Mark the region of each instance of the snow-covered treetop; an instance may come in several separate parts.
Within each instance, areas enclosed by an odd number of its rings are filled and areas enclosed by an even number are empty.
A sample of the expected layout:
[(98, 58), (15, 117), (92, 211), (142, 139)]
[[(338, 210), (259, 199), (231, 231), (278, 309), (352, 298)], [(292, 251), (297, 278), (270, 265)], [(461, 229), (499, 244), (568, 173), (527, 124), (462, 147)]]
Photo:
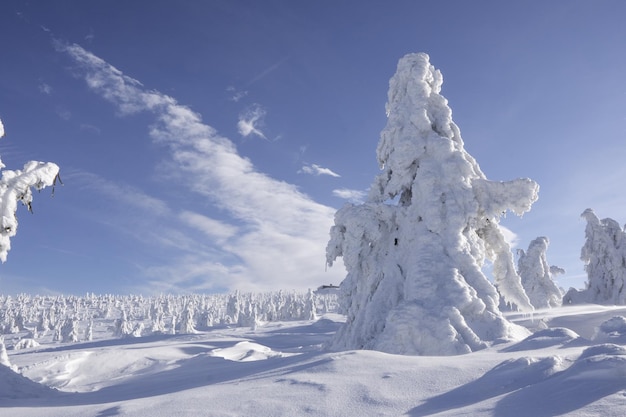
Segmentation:
[(382, 171), (371, 190), (370, 198), (377, 201), (389, 199), (410, 191), (415, 181), (418, 168), (425, 172), (432, 168), (419, 163), (428, 162), (427, 153), (449, 157), (452, 150), (459, 153), (454, 156), (458, 165), (459, 159), (463, 159), (461, 174), (463, 178), (485, 178), (480, 169), (472, 157), (464, 151), (459, 129), (452, 120), (452, 113), (445, 98), (439, 94), (443, 81), (442, 73), (431, 65), (427, 53), (408, 54), (399, 61), (396, 74), (390, 80), (386, 110), (388, 118), (386, 127), (381, 133), (381, 138), (377, 150), (377, 158)]
[[(25, 164), (22, 170), (3, 170), (0, 179), (0, 261), (5, 262), (10, 248), (10, 238), (16, 234), (18, 224), (16, 214), (18, 201), (27, 206), (31, 211), (32, 195), (31, 187), (40, 190), (48, 186), (54, 186), (58, 178), (59, 172), (59, 167), (53, 163), (47, 163), (34, 161), (30, 161)], [(4, 136), (4, 127), (0, 119), (0, 138)], [(0, 160), (0, 169), (6, 167)]]

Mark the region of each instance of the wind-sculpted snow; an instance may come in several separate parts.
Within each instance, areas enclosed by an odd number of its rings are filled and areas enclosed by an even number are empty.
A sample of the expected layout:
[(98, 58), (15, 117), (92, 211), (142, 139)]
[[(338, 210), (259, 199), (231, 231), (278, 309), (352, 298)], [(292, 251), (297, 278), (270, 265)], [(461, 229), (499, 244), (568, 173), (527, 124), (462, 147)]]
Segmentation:
[[(24, 318), (25, 329), (5, 335), (8, 355), (14, 369), (0, 365), (0, 415), (13, 417), (158, 416), (178, 417), (197, 416), (374, 416), (468, 416), (477, 417), (500, 416), (514, 417), (583, 416), (621, 417), (626, 415), (626, 350), (622, 337), (626, 307), (608, 309), (602, 305), (544, 308), (535, 316), (506, 312), (508, 319), (536, 328), (539, 322), (543, 328), (524, 341), (504, 343), (464, 355), (434, 357), (399, 355), (363, 350), (336, 352), (324, 348), (345, 318), (329, 312), (316, 320), (261, 322), (254, 327), (219, 325), (198, 330), (192, 334), (155, 334), (138, 337), (113, 338), (116, 309), (108, 318), (104, 314), (93, 316), (93, 340), (76, 342), (54, 341), (50, 331), (38, 334), (39, 345), (13, 350), (20, 340), (27, 340), (33, 326), (27, 313)], [(595, 327), (611, 340), (579, 338), (571, 329), (551, 326), (566, 317), (572, 328), (585, 328), (594, 314), (600, 320)], [(110, 297), (118, 307), (131, 300), (136, 307), (145, 306), (139, 297)], [(24, 306), (39, 305), (43, 298), (23, 295), (19, 299)], [(190, 298), (163, 296), (171, 299), (170, 306), (182, 306)], [(65, 297), (68, 310), (79, 298)], [(97, 306), (95, 301), (104, 297), (85, 297)], [(18, 297), (10, 305), (19, 307)], [(133, 321), (139, 312), (128, 315)]]
[[(459, 129), (453, 121), (446, 99), (439, 94), (443, 81), (441, 73), (432, 66), (426, 54), (409, 54), (399, 61), (396, 74), (391, 78), (386, 109), (388, 118), (376, 151), (382, 171), (373, 182), (367, 202), (360, 205), (346, 205), (337, 212), (327, 248), (327, 261), (330, 266), (341, 255), (348, 273), (341, 286), (347, 319), (331, 345), (336, 349), (373, 349), (394, 353), (432, 355), (449, 355), (465, 353), (485, 348), (492, 341), (527, 335), (505, 320), (498, 308), (500, 297), (522, 309), (532, 309), (515, 268), (511, 251), (498, 225), (499, 218), (507, 209), (518, 215), (528, 211), (537, 197), (538, 185), (528, 178), (504, 182), (490, 181), (482, 173), (477, 163), (465, 150)], [(495, 288), (481, 271), (486, 260), (492, 261)]]

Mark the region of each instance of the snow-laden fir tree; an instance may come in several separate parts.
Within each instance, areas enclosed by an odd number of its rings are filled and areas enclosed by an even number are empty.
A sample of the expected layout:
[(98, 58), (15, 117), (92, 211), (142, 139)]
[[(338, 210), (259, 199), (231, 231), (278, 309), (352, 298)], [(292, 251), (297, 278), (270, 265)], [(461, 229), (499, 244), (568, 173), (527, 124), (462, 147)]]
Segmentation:
[[(5, 262), (9, 251), (11, 247), (10, 239), (16, 234), (18, 224), (16, 214), (18, 202), (20, 202), (32, 211), (32, 188), (40, 190), (48, 186), (54, 186), (58, 178), (59, 172), (59, 167), (53, 163), (46, 163), (34, 161), (30, 161), (25, 164), (22, 170), (3, 170), (0, 179), (0, 261)], [(4, 136), (5, 131), (1, 119), (0, 122), (0, 139)], [(0, 169), (6, 168), (0, 159)]]
[[(11, 368), (12, 368), (4, 342), (4, 338), (1, 334), (0, 337), (0, 366), (5, 366)], [(2, 133), (1, 129), (3, 128), (0, 124), (0, 133)]]
[(538, 237), (531, 242), (526, 252), (521, 249), (518, 250), (518, 273), (521, 277), (522, 285), (530, 301), (534, 308), (542, 308), (557, 307), (561, 305), (563, 295), (553, 279), (553, 275), (564, 273), (564, 269), (554, 266), (549, 266), (546, 255), (549, 242), (548, 237)]
[(193, 334), (197, 333), (195, 327), (194, 312), (194, 308), (191, 303), (187, 303), (181, 315), (179, 326), (179, 334)]
[[(391, 78), (386, 108), (388, 119), (377, 148), (377, 155), (382, 171), (374, 181), (367, 201), (360, 205), (346, 205), (336, 213), (327, 250), (327, 261), (330, 266), (341, 255), (348, 272), (341, 286), (347, 317), (345, 325), (337, 332), (332, 347), (336, 349), (371, 349), (403, 354), (439, 355), (460, 354), (484, 348), (491, 341), (512, 337), (518, 328), (506, 320), (498, 309), (501, 294), (506, 301), (528, 310), (532, 309), (515, 268), (511, 251), (498, 225), (500, 216), (508, 209), (519, 216), (528, 210), (537, 198), (538, 184), (527, 178), (502, 183), (487, 180), (476, 162), (465, 150), (459, 129), (452, 120), (447, 101), (440, 93), (443, 75), (430, 64), (427, 54), (409, 54), (399, 61), (396, 74)], [(494, 286), (481, 271), (487, 259), (493, 262)]]
[(582, 290), (570, 289), (563, 299), (563, 304), (582, 303), (593, 303), (607, 305), (626, 305), (626, 232), (615, 220), (608, 218), (600, 220), (592, 209), (587, 209), (581, 215), (587, 222), (585, 231), (586, 241), (581, 251), (581, 259), (584, 263), (588, 278), (586, 288)]
[(64, 320), (60, 330), (61, 342), (65, 343), (72, 342), (79, 342), (78, 318), (72, 317)]

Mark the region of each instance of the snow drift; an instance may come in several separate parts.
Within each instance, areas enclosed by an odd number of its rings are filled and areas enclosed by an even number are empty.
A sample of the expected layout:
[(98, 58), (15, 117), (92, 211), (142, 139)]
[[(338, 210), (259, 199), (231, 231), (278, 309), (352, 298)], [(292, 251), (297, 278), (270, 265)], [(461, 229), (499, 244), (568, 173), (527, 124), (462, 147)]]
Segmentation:
[[(538, 185), (530, 179), (519, 179), (507, 182), (490, 181), (485, 177), (474, 158), (465, 151), (459, 128), (453, 121), (447, 101), (440, 93), (443, 80), (441, 73), (430, 64), (428, 54), (408, 54), (399, 61), (396, 74), (391, 78), (386, 108), (388, 119), (377, 148), (377, 157), (382, 170), (373, 183), (367, 201), (360, 205), (346, 205), (337, 212), (327, 248), (327, 261), (330, 266), (341, 255), (348, 272), (341, 286), (347, 318), (346, 324), (339, 330), (332, 344), (334, 349), (371, 349), (400, 354), (445, 355), (461, 354), (485, 348), (489, 342), (515, 337), (516, 327), (504, 318), (498, 308), (500, 297), (522, 309), (532, 309), (515, 268), (511, 251), (498, 225), (500, 217), (507, 209), (520, 216), (537, 200)], [(493, 262), (494, 287), (481, 269), (487, 260)]]

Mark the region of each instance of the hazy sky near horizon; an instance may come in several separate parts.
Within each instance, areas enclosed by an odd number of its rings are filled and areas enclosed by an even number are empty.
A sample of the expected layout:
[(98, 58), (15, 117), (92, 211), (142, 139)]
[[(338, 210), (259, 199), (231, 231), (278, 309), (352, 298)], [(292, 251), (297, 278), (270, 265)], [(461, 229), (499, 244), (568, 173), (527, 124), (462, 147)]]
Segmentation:
[(33, 216), (20, 207), (19, 228), (6, 263), (0, 266), (0, 293), (121, 293), (200, 292), (315, 288), (324, 283), (339, 283), (345, 273), (340, 264), (326, 269), (324, 252), (334, 212), (342, 205), (362, 199), (378, 170), (374, 151), (385, 122), (386, 90), (399, 58), (409, 52), (426, 52), (445, 78), (442, 93), (448, 100), (468, 150), (491, 181), (530, 177), (541, 185), (539, 200), (521, 220), (509, 213), (503, 223), (516, 234), (519, 249), (538, 236), (549, 237), (548, 261), (568, 271), (557, 279), (561, 287), (582, 286), (585, 276), (580, 256), (585, 225), (579, 214), (592, 207), (598, 216), (626, 222), (626, 195), (622, 191), (626, 176), (626, 24), (626, 3), (619, 1), (532, 1), (516, 3), (495, 1), (223, 1), (50, 2), (9, 0), (0, 5), (0, 116), (7, 134), (0, 142), (0, 156), (9, 169), (18, 169), (28, 160), (52, 161), (60, 165), (64, 186), (35, 195)]

